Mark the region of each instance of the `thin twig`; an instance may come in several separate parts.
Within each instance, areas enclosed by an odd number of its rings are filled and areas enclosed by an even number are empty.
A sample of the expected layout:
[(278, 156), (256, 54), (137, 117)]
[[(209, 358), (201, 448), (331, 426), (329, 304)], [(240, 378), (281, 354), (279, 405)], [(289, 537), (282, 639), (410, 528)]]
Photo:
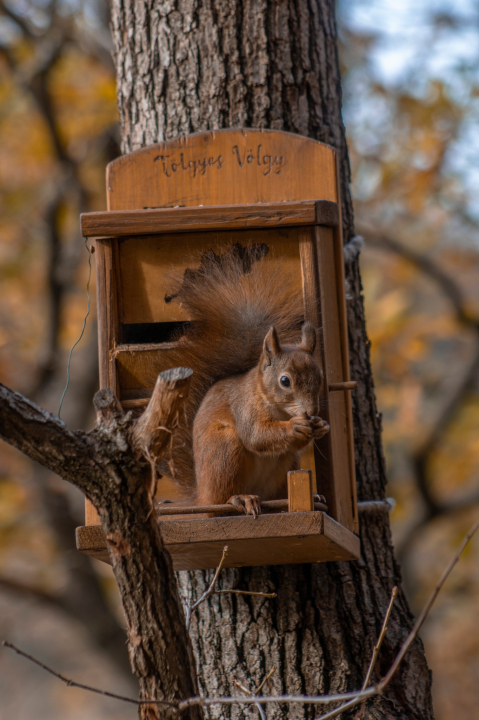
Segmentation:
[[(234, 685), (238, 688), (243, 692), (249, 697), (253, 697), (256, 693), (253, 693), (249, 690), (242, 684), (238, 681), (235, 681)], [(260, 704), (255, 702), (255, 706), (258, 710), (261, 720), (266, 720), (266, 716), (264, 710)]]
[[(256, 688), (253, 692), (252, 692), (238, 681), (235, 681), (235, 686), (242, 690), (248, 697), (257, 696), (264, 686), (267, 681), (269, 680), (276, 670), (276, 667), (273, 667), (265, 677), (261, 683)], [(258, 709), (261, 719), (262, 720), (266, 720), (266, 715), (262, 706), (258, 703), (254, 705)]]
[(259, 592), (253, 591), (247, 591), (235, 589), (224, 589), (220, 590), (216, 589), (214, 594), (238, 594), (243, 595), (258, 596), (268, 598), (277, 598), (277, 593), (272, 592), (272, 593)]
[(479, 527), (479, 518), (467, 533), (455, 555), (446, 569), (428, 601), (418, 617), (414, 626), (393, 663), (390, 669), (378, 686), (380, 693), (386, 687), (396, 672), (407, 651), (416, 637), (425, 620), (428, 615), (430, 610), (447, 578), (458, 561), (464, 549)]
[(254, 705), (259, 702), (263, 704), (280, 703), (287, 703), (310, 704), (325, 705), (336, 702), (347, 700), (359, 699), (361, 701), (378, 694), (376, 687), (372, 686), (363, 692), (357, 691), (326, 696), (306, 696), (302, 695), (296, 696), (292, 695), (274, 696), (229, 697), (198, 698), (192, 698), (178, 703), (177, 708), (181, 711), (197, 705), (207, 707), (217, 705), (228, 705), (241, 704)]
[[(90, 692), (108, 697), (124, 702), (137, 705), (154, 704), (167, 706), (180, 712), (193, 706), (203, 706), (243, 704), (254, 705), (258, 702), (267, 703), (293, 702), (302, 703), (324, 704), (341, 701), (347, 699), (356, 698), (358, 694), (353, 692), (327, 696), (308, 697), (304, 696), (277, 696), (257, 697), (252, 695), (246, 698), (236, 697), (215, 697), (211, 698), (195, 697), (189, 698), (183, 701), (171, 701), (160, 699), (137, 699), (102, 690), (97, 688), (79, 683), (62, 675), (32, 656), (26, 653), (10, 642), (3, 641), (2, 646), (14, 650), (15, 652), (43, 669), (47, 672), (63, 682), (69, 687), (75, 687)], [(365, 698), (377, 693), (375, 688), (370, 688), (363, 693), (359, 694)]]
[(387, 629), (387, 627), (392, 610), (394, 602), (398, 594), (398, 588), (395, 586), (392, 591), (390, 600), (378, 640), (374, 648), (370, 664), (361, 690), (365, 690), (369, 682), (378, 657), (380, 648), (384, 639)]
[[(423, 609), (406, 640), (403, 644), (390, 669), (386, 675), (374, 689), (373, 695), (378, 694), (382, 694), (396, 672), (401, 662), (410, 646), (415, 639), (445, 581), (458, 561), (461, 554), (467, 544), (479, 527), (479, 518), (466, 535), (463, 540), (458, 550), (446, 569), (428, 601)], [(318, 717), (316, 720), (329, 720), (339, 714), (355, 706), (364, 700), (361, 692), (357, 697), (326, 714)], [(392, 601), (387, 611), (389, 612), (392, 605)], [(387, 615), (384, 622), (387, 623)]]
[(263, 680), (254, 692), (254, 695), (258, 695), (261, 691), (265, 684), (272, 676), (276, 671), (276, 667), (274, 665), (273, 667), (265, 677)]
[(215, 586), (224, 563), (228, 550), (228, 546), (224, 546), (222, 557), (218, 566), (216, 569), (213, 579), (206, 591), (202, 595), (193, 605), (187, 605), (186, 620), (186, 626), (188, 630), (190, 625), (192, 612), (203, 602), (211, 595), (215, 592)]
[[(133, 698), (102, 690), (101, 689), (79, 683), (62, 675), (32, 656), (23, 651), (13, 644), (4, 640), (2, 645), (7, 648), (14, 650), (16, 653), (32, 662), (63, 682), (69, 687), (75, 687), (90, 692), (115, 699), (128, 703), (137, 705), (149, 703), (149, 700), (140, 700)], [(163, 704), (171, 707), (175, 707), (175, 703), (164, 700), (154, 700), (155, 704)]]
[(269, 598), (273, 598), (277, 597), (277, 593), (268, 593), (230, 589), (218, 590), (216, 586), (218, 579), (228, 552), (228, 546), (224, 546), (222, 557), (218, 566), (215, 571), (213, 579), (207, 589), (197, 601), (192, 605), (190, 605), (184, 600), (186, 608), (186, 626), (189, 631), (192, 613), (197, 607), (209, 597), (214, 594), (234, 594), (258, 596)]

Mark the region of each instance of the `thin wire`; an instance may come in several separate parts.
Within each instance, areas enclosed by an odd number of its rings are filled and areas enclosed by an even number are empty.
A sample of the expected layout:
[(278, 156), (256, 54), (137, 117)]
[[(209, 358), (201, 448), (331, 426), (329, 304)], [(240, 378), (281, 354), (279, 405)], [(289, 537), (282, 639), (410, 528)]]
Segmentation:
[(89, 265), (89, 270), (86, 288), (87, 298), (88, 298), (87, 309), (83, 322), (82, 330), (79, 337), (71, 348), (69, 355), (67, 366), (67, 381), (59, 404), (58, 417), (60, 418), (61, 411), (64, 399), (70, 383), (70, 369), (73, 351), (81, 340), (84, 334), (86, 326), (86, 323), (90, 313), (91, 296), (90, 295), (89, 289), (91, 277), (92, 266), (91, 262), (92, 250), (91, 246), (88, 246), (88, 239), (84, 238), (85, 247), (89, 255), (88, 261)]

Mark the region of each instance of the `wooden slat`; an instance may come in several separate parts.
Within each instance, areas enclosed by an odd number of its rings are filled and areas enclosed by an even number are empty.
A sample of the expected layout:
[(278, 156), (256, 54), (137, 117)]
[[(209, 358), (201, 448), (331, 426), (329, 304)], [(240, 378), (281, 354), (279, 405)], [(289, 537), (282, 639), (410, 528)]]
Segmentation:
[[(232, 567), (315, 562), (358, 559), (360, 552), (359, 539), (322, 512), (262, 515), (255, 519), (249, 516), (160, 521), (162, 538), (171, 555), (175, 570), (207, 569), (218, 566), (224, 546), (229, 545), (225, 567)], [(109, 563), (104, 534), (100, 526), (77, 528), (77, 546), (79, 550)]]
[[(115, 249), (109, 241), (97, 240), (95, 244), (95, 256), (97, 287), (97, 310), (100, 388), (111, 387), (117, 391), (116, 364), (110, 353), (118, 337), (118, 319), (116, 289), (115, 264), (114, 257)], [(99, 522), (98, 514), (91, 501), (85, 500), (85, 525), (93, 525)]]
[[(339, 218), (338, 223), (333, 232), (336, 275), (339, 321), (342, 351), (343, 381), (350, 381), (348, 330), (345, 284), (345, 273), (343, 247), (342, 218), (341, 206), (339, 202), (338, 207)], [(346, 393), (344, 399), (349, 450), (348, 455), (350, 471), (350, 496), (352, 511), (352, 524), (351, 528), (354, 533), (359, 533), (359, 523), (357, 497), (353, 420), (352, 402), (351, 393)], [(340, 195), (340, 180), (339, 158), (336, 154), (336, 179), (338, 198)]]
[(312, 471), (308, 469), (303, 470), (289, 471), (287, 475), (288, 495), (288, 510), (290, 513), (297, 512), (309, 512), (314, 510), (313, 489)]
[[(327, 399), (327, 377), (325, 369), (324, 347), (322, 340), (322, 332), (320, 316), (319, 291), (317, 260), (315, 244), (315, 237), (311, 228), (303, 228), (300, 232), (299, 245), (300, 251), (302, 284), (305, 312), (305, 319), (313, 324), (317, 332), (317, 341), (314, 355), (323, 370), (326, 387), (323, 390), (323, 400), (321, 404), (320, 415), (329, 422)], [(310, 468), (312, 472), (313, 488), (314, 492), (326, 493), (321, 481), (321, 466), (318, 460), (316, 447), (320, 450), (319, 458), (328, 460), (330, 454), (328, 450), (330, 440), (329, 434), (309, 446), (301, 455), (301, 468)], [(333, 498), (327, 496), (327, 502)], [(332, 501), (329, 507), (335, 507)]]
[(344, 381), (346, 382), (329, 383), (329, 392), (338, 391), (344, 391), (353, 390), (357, 388), (357, 381)]
[(137, 235), (145, 235), (214, 230), (273, 227), (287, 227), (299, 225), (312, 225), (317, 224), (334, 227), (338, 224), (338, 208), (336, 203), (325, 200), (309, 200), (301, 202), (267, 203), (227, 206), (180, 208), (163, 208), (147, 210), (131, 210), (85, 213), (81, 215), (81, 229), (84, 237), (117, 237)]
[(93, 504), (87, 499), (85, 499), (85, 526), (96, 526), (100, 521), (100, 519), (97, 511)]
[[(330, 466), (333, 470), (323, 476), (326, 487), (324, 494), (332, 516), (351, 531), (354, 527), (354, 517), (351, 493), (351, 470), (348, 419), (346, 400), (347, 393), (337, 393), (329, 400), (330, 446), (331, 447)], [(336, 273), (333, 231), (328, 228), (316, 228), (322, 316), (322, 326), (328, 384), (342, 383), (350, 379), (344, 377), (344, 368), (341, 331), (339, 316), (338, 293), (344, 292), (343, 286), (338, 288)], [(330, 488), (330, 483), (334, 483), (334, 488)]]

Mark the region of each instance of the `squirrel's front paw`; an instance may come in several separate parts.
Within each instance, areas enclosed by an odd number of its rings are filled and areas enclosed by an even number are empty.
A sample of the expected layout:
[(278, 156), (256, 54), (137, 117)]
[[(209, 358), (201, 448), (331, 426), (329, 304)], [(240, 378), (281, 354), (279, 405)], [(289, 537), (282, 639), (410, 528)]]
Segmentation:
[(329, 432), (330, 428), (329, 424), (324, 420), (318, 416), (314, 416), (310, 418), (310, 422), (312, 429), (314, 439), (319, 439)]
[(261, 501), (259, 496), (253, 495), (235, 495), (230, 498), (227, 503), (232, 505), (237, 508), (242, 510), (245, 514), (253, 515), (255, 519), (261, 512)]
[(292, 429), (292, 434), (294, 438), (304, 445), (308, 443), (313, 437), (313, 431), (310, 420), (305, 417), (293, 417), (290, 421)]

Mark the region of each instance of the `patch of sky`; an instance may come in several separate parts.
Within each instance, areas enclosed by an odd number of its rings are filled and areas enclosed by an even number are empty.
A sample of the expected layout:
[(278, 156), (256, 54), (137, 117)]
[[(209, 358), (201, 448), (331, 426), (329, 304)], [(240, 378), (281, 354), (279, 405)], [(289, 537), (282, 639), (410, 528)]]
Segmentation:
[[(463, 116), (455, 139), (451, 141), (442, 168), (443, 173), (459, 183), (467, 212), (472, 219), (479, 223), (479, 134), (477, 130), (479, 119), (479, 3), (474, 0), (338, 0), (338, 23), (345, 31), (368, 39), (367, 51), (351, 48), (359, 54), (352, 62), (344, 84), (344, 116), (348, 131), (353, 133), (356, 147), (363, 156), (373, 155), (380, 146), (388, 142), (387, 136), (391, 131), (390, 119), (394, 111), (394, 94), (405, 93), (423, 99), (431, 96), (434, 81), (440, 81), (449, 97), (460, 106)], [(366, 181), (368, 172), (364, 169), (360, 194), (368, 195), (377, 183), (376, 172), (368, 162), (371, 177)], [(427, 159), (417, 157), (414, 162), (427, 165)], [(377, 85), (382, 86), (388, 93), (378, 92)], [(396, 123), (395, 132), (401, 131)]]
[(419, 72), (416, 82), (421, 87), (421, 77), (427, 82), (431, 77), (439, 78), (446, 82), (456, 81), (457, 70), (464, 66), (475, 67), (477, 73), (479, 46), (477, 41), (479, 20), (479, 7), (475, 0), (424, 0), (419, 3), (413, 0), (339, 0), (338, 15), (340, 23), (354, 32), (374, 36), (375, 40), (371, 48), (369, 60), (370, 68), (378, 81), (390, 86), (397, 86), (407, 82), (410, 86), (411, 76)]

